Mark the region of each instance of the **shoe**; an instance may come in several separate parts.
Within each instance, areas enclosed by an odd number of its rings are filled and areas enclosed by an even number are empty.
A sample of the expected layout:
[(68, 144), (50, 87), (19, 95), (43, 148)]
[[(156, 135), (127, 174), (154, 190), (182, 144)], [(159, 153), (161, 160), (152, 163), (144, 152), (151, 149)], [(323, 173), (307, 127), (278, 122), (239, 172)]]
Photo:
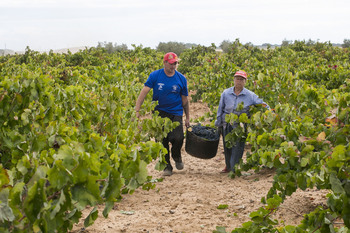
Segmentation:
[(222, 173), (229, 173), (229, 171), (226, 166), (222, 171), (219, 172)]
[(178, 170), (182, 170), (184, 167), (184, 163), (182, 162), (175, 162), (175, 165)]
[(167, 168), (165, 170), (164, 168), (163, 175), (164, 176), (171, 176), (172, 174), (172, 170)]

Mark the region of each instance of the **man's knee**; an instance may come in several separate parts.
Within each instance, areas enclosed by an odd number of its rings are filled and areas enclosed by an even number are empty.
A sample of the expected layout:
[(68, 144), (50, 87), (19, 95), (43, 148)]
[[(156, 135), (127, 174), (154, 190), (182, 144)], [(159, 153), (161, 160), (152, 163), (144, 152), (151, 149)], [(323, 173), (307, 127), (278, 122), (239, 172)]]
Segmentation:
[(182, 132), (181, 134), (173, 134), (172, 137), (169, 138), (171, 143), (174, 144), (182, 144), (184, 140), (184, 136)]

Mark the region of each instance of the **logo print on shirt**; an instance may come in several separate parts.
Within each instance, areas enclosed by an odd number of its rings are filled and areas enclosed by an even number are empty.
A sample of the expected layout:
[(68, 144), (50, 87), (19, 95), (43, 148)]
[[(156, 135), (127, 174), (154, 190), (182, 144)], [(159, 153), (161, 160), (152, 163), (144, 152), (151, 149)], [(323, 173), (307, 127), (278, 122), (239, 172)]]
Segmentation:
[(159, 85), (158, 90), (163, 90), (163, 86), (166, 84), (163, 83), (158, 83), (158, 87)]
[(173, 84), (172, 89), (173, 87), (172, 92), (175, 92), (176, 94), (178, 86), (176, 85), (174, 85)]

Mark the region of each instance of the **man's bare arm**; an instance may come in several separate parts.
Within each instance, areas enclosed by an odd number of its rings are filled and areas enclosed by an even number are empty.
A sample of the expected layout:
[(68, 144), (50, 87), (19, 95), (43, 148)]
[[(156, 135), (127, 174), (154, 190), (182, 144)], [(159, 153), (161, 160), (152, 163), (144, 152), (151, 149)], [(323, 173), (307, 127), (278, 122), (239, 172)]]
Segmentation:
[(138, 116), (139, 118), (139, 113), (141, 106), (145, 99), (148, 93), (151, 89), (150, 87), (144, 86), (140, 93), (136, 102), (135, 109), (137, 118)]
[(181, 95), (183, 96), (181, 96), (182, 100), (182, 106), (184, 110), (185, 114), (186, 117), (185, 122), (186, 127), (189, 127), (190, 125), (189, 121), (190, 119), (189, 108), (189, 104), (188, 97), (186, 96)]

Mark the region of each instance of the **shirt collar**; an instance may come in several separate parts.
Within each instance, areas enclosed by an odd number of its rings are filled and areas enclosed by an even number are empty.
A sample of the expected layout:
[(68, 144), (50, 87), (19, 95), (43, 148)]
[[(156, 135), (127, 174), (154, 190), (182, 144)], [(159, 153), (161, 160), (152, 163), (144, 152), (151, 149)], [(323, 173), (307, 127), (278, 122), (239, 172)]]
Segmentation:
[[(245, 95), (247, 91), (248, 90), (244, 87), (242, 91), (241, 91), (239, 95)], [(231, 87), (231, 94), (236, 95), (234, 92), (234, 87)]]

